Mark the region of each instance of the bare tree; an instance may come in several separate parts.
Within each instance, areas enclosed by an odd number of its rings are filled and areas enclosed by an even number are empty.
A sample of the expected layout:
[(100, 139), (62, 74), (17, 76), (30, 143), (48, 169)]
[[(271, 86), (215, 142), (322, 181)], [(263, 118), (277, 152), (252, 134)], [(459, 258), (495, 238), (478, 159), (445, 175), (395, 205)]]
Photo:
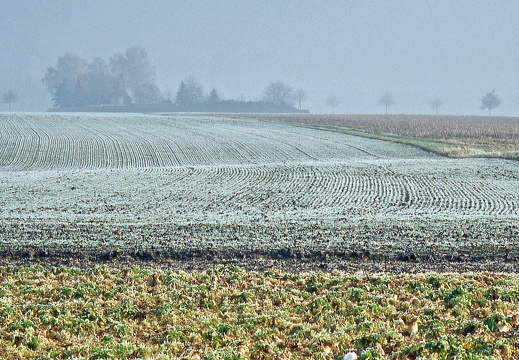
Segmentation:
[(491, 115), (491, 110), (498, 107), (502, 102), (498, 95), (496, 94), (495, 93), (495, 89), (493, 89), (492, 92), (488, 93), (482, 98), (481, 99), (481, 104), (480, 109), (485, 110), (483, 109), (488, 109), (489, 115)]
[(194, 103), (200, 103), (204, 101), (204, 88), (202, 84), (193, 76), (190, 76), (185, 79), (185, 83), (189, 92), (191, 96), (191, 101)]
[(298, 104), (298, 110), (301, 110), (302, 108), (302, 102), (307, 100), (307, 95), (306, 90), (305, 90), (301, 88), (297, 90), (295, 94), (295, 98)]
[(381, 105), (385, 106), (385, 112), (387, 115), (388, 111), (388, 107), (392, 105), (395, 105), (396, 103), (392, 95), (388, 92), (387, 92), (383, 94), (378, 101), (378, 104)]
[(263, 97), (264, 101), (269, 103), (280, 104), (284, 103), (288, 105), (293, 105), (293, 97), (292, 88), (287, 84), (281, 81), (277, 81), (275, 82), (271, 82), (268, 86), (263, 93)]
[(147, 52), (145, 48), (138, 46), (132, 46), (127, 49), (124, 55), (116, 53), (110, 59), (110, 68), (113, 75), (123, 75), (125, 84), (128, 89), (137, 102), (147, 102), (148, 98), (142, 99), (138, 96), (149, 93), (149, 89), (155, 87), (156, 78), (155, 69), (150, 60)]
[(439, 113), (439, 107), (444, 104), (442, 102), (437, 96), (432, 100), (431, 104), (431, 108), (435, 109), (436, 111), (436, 115), (440, 114)]
[(2, 98), (3, 102), (8, 104), (9, 106), (9, 111), (11, 111), (11, 104), (18, 101), (19, 99), (19, 98), (16, 92), (12, 90), (7, 90), (9, 91), (4, 92), (2, 96)]
[(336, 113), (335, 112), (334, 110), (335, 108), (338, 104), (338, 100), (336, 96), (332, 95), (327, 98), (325, 102), (328, 106), (332, 107), (332, 114)]

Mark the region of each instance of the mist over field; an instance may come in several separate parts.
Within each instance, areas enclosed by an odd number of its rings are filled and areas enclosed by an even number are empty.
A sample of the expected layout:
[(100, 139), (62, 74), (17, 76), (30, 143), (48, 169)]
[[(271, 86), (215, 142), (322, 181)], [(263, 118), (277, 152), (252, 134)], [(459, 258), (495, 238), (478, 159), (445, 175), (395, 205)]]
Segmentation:
[[(441, 101), (440, 114), (486, 115), (480, 108), (482, 96), (495, 89), (503, 104), (492, 112), (496, 115), (519, 115), (519, 25), (517, 21), (518, 1), (446, 0), (344, 1), (290, 1), (284, 0), (258, 1), (133, 1), (51, 1), (21, 0), (4, 2), (0, 13), (2, 53), (0, 57), (0, 93), (13, 89), (20, 99), (12, 104), (12, 111), (45, 111), (53, 105), (51, 95), (42, 83), (48, 68), (56, 65), (57, 59), (70, 51), (90, 62), (97, 56), (107, 60), (115, 53), (123, 53), (130, 46), (141, 46), (147, 50), (156, 72), (156, 84), (164, 95), (176, 93), (182, 80), (193, 75), (209, 93), (214, 87), (224, 99), (259, 100), (270, 82), (281, 80), (296, 89), (305, 89), (308, 97), (301, 106), (313, 112), (332, 112), (329, 100), (333, 95), (337, 100), (332, 110), (338, 113), (382, 113), (386, 110), (377, 101), (388, 91), (396, 102), (387, 109), (392, 113), (435, 113), (430, 104), (437, 96)], [(0, 111), (8, 111), (8, 105), (2, 102)]]

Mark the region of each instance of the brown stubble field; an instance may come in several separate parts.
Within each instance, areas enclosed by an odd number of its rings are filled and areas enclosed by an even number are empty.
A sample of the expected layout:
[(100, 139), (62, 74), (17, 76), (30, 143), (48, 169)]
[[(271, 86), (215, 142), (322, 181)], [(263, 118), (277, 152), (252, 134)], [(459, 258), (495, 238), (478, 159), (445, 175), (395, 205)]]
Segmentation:
[(443, 155), (455, 157), (492, 157), (517, 158), (519, 150), (519, 117), (483, 116), (423, 115), (408, 115), (398, 114), (380, 115), (304, 114), (265, 114), (263, 115), (248, 115), (253, 118), (272, 121), (279, 121), (313, 127), (345, 132), (417, 145)]

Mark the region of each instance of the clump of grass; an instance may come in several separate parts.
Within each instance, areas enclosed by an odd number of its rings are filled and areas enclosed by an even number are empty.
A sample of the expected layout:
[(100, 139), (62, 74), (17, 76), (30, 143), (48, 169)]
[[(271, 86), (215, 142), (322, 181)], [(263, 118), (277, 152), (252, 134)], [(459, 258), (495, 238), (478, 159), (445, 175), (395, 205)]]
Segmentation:
[[(0, 357), (8, 359), (23, 358), (88, 358), (202, 358), (206, 359), (291, 358), (335, 359), (353, 349), (363, 350), (361, 358), (510, 358), (519, 356), (517, 335), (519, 328), (519, 276), (487, 273), (447, 275), (438, 274), (414, 275), (319, 273), (292, 274), (272, 270), (264, 272), (247, 271), (231, 266), (191, 272), (140, 268), (118, 269), (103, 267), (82, 271), (66, 268), (45, 269), (38, 267), (0, 267), (1, 286), (0, 291)], [(387, 355), (381, 357), (374, 346), (381, 346)]]

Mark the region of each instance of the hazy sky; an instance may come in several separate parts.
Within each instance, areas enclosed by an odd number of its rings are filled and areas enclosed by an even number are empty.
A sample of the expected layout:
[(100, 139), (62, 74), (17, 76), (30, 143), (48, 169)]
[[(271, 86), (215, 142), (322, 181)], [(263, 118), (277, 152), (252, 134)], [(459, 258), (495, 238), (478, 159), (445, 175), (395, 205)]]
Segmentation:
[[(90, 61), (98, 56), (108, 60), (114, 52), (124, 52), (128, 46), (140, 45), (146, 48), (156, 68), (159, 88), (165, 92), (169, 90), (175, 94), (182, 79), (194, 75), (208, 92), (215, 87), (224, 99), (260, 100), (264, 88), (272, 81), (280, 80), (307, 91), (308, 99), (302, 106), (313, 112), (330, 112), (324, 100), (333, 93), (340, 103), (335, 112), (348, 113), (382, 113), (385, 109), (376, 102), (385, 91), (391, 92), (397, 103), (388, 110), (394, 113), (433, 113), (430, 103), (436, 95), (444, 102), (439, 112), (447, 114), (486, 114), (479, 109), (481, 97), (494, 89), (504, 102), (493, 114), (519, 116), (519, 1), (479, 0), (272, 0), (268, 1), (248, 0), (155, 0), (151, 1), (129, 0), (0, 0), (0, 45), (0, 92), (13, 88), (21, 98), (12, 108), (19, 111), (43, 111), (52, 106), (51, 96), (40, 82), (49, 66), (56, 66), (57, 58), (70, 51)], [(7, 104), (1, 104), (0, 110), (7, 111)]]

